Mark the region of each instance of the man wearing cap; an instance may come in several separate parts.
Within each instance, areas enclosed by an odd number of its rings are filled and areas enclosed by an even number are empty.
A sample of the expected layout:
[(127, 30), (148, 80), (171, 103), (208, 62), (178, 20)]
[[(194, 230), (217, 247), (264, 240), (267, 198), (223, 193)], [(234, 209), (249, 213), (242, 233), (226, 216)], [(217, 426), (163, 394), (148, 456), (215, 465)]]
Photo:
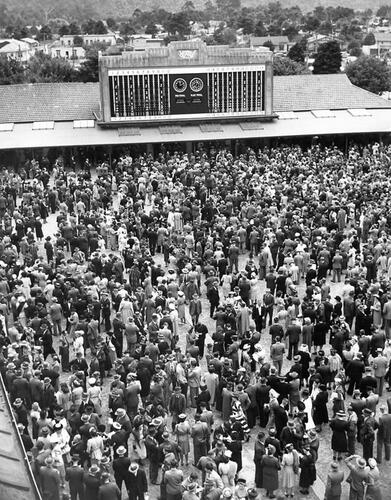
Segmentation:
[(145, 495), (148, 491), (148, 484), (145, 471), (136, 463), (132, 462), (129, 468), (125, 478), (125, 482), (128, 494), (128, 500), (145, 500)]
[(65, 479), (69, 483), (69, 487), (71, 500), (84, 500), (84, 483), (83, 485), (84, 469), (79, 465), (80, 455), (75, 454), (71, 458), (72, 462), (70, 466), (66, 468)]
[[(369, 484), (369, 469), (366, 465), (366, 461), (362, 458), (357, 455), (346, 457), (345, 462), (347, 466), (350, 470), (349, 480), (348, 481), (350, 484), (350, 493), (349, 500), (363, 500), (364, 496), (365, 488), (365, 484)], [(356, 460), (354, 465), (353, 460)]]
[(169, 410), (172, 416), (172, 428), (173, 432), (178, 421), (178, 415), (186, 411), (186, 399), (185, 395), (181, 393), (181, 386), (175, 386), (174, 393), (171, 397), (169, 403)]
[(53, 458), (50, 456), (45, 459), (45, 465), (40, 468), (40, 476), (43, 500), (60, 500), (60, 474), (58, 470), (54, 468), (53, 463)]

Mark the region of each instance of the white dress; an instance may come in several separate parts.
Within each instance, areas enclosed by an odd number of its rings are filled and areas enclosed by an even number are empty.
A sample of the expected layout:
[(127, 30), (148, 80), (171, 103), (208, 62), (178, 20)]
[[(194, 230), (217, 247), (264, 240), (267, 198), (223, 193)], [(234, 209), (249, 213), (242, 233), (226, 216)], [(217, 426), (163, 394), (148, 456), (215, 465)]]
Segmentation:
[(307, 431), (315, 428), (315, 425), (312, 416), (312, 402), (311, 398), (307, 398), (307, 399), (303, 401), (305, 406), (305, 410), (304, 411), (307, 415), (307, 421), (305, 425)]

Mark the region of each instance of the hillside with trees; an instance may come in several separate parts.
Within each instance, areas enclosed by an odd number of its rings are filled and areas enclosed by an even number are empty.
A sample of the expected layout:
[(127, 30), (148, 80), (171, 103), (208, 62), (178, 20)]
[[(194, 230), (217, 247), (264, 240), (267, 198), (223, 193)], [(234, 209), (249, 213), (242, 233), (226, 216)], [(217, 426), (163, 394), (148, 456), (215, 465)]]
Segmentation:
[[(262, 11), (269, 4), (270, 0), (192, 0), (182, 3), (175, 0), (165, 0), (164, 6), (157, 0), (69, 0), (65, 2), (61, 0), (0, 0), (0, 23), (12, 24), (16, 21), (32, 24), (45, 24), (51, 19), (62, 19), (68, 21), (74, 20), (83, 21), (90, 18), (101, 19), (114, 16), (119, 19), (130, 17), (135, 10), (150, 11), (162, 9), (171, 12), (177, 12), (183, 8), (183, 3), (191, 4), (195, 10), (213, 10), (226, 16), (233, 8), (236, 12), (242, 8), (256, 9)], [(281, 4), (277, 1), (271, 3), (286, 9), (296, 8), (299, 3), (301, 12), (307, 13), (319, 7), (347, 8), (364, 11), (370, 8), (375, 11), (384, 4), (384, 0), (373, 0), (369, 3), (364, 0), (357, 0), (353, 1), (345, 0), (304, 0), (300, 2), (296, 0), (284, 0)]]

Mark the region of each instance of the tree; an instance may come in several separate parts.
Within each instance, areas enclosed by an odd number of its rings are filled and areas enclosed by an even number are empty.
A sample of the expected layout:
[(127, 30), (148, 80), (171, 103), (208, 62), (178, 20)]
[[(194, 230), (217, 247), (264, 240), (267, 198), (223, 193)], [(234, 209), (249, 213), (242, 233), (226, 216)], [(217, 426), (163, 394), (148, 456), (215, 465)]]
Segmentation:
[(313, 11), (313, 17), (317, 18), (320, 21), (326, 21), (327, 19), (327, 14), (325, 8), (322, 6), (317, 6)]
[(19, 40), (20, 40), (29, 36), (29, 31), (26, 26), (16, 26), (13, 31), (12, 37), (16, 39)]
[(351, 19), (353, 18), (355, 14), (354, 9), (349, 8), (340, 6), (338, 6), (335, 8), (331, 7), (326, 9), (329, 13), (329, 17), (333, 22), (343, 19)]
[(346, 68), (346, 73), (351, 82), (355, 85), (376, 94), (391, 90), (391, 71), (386, 62), (370, 56), (361, 56), (355, 61), (348, 64)]
[(250, 13), (247, 10), (243, 9), (239, 15), (236, 19), (235, 25), (236, 29), (242, 29), (243, 34), (248, 35), (248, 34), (252, 34), (254, 31), (254, 22), (253, 18)]
[(192, 0), (186, 0), (182, 6), (181, 9), (183, 11), (194, 11), (195, 9), (195, 8), (194, 4)]
[(391, 19), (391, 6), (387, 5), (382, 5), (378, 10), (376, 14), (378, 17), (387, 19)]
[(63, 59), (57, 58), (52, 58), (48, 55), (41, 52), (38, 53), (29, 60), (26, 70), (26, 80), (30, 83), (70, 82), (75, 80), (76, 72), (69, 62)]
[(95, 82), (99, 81), (99, 52), (102, 48), (101, 44), (96, 44), (93, 46), (88, 48), (86, 52), (86, 59), (81, 65), (78, 72), (77, 77), (77, 81), (88, 82)]
[(274, 52), (275, 47), (271, 40), (268, 40), (263, 43), (263, 46), (269, 48), (271, 52)]
[(4, 55), (0, 55), (0, 85), (5, 85), (21, 83), (24, 81), (24, 68), (21, 62), (13, 58), (9, 59)]
[(309, 74), (309, 71), (305, 64), (297, 62), (293, 60), (288, 57), (280, 57), (278, 56), (273, 58), (273, 74), (277, 76), (292, 75)]
[(340, 48), (338, 42), (334, 41), (330, 41), (320, 45), (314, 61), (313, 70), (313, 74), (318, 74), (339, 73), (342, 59)]
[(105, 34), (107, 33), (107, 29), (105, 25), (102, 20), (98, 20), (95, 24), (95, 29), (94, 34)]
[(300, 63), (304, 63), (305, 59), (305, 50), (302, 44), (298, 43), (296, 43), (296, 44), (292, 46), (288, 53), (288, 58), (296, 62)]
[(86, 34), (95, 34), (95, 22), (93, 19), (89, 19), (84, 23), (83, 23), (81, 28), (83, 33)]
[(214, 33), (213, 36), (207, 39), (206, 43), (210, 45), (231, 45), (235, 43), (237, 38), (235, 30), (227, 27), (224, 27), (224, 23), (221, 23)]
[(156, 24), (154, 23), (150, 23), (146, 26), (145, 31), (146, 34), (152, 35), (153, 38), (155, 38), (155, 37), (158, 32), (158, 28)]
[(190, 26), (188, 14), (185, 12), (181, 11), (176, 13), (171, 14), (164, 26), (168, 33), (173, 35), (177, 35), (182, 38), (190, 33)]
[(106, 19), (107, 26), (112, 30), (117, 30), (118, 28), (117, 22), (116, 22), (114, 18), (110, 17)]
[(315, 32), (320, 26), (320, 20), (313, 16), (308, 16), (305, 21), (304, 28), (306, 31), (311, 32)]
[(47, 25), (43, 25), (38, 34), (37, 39), (39, 41), (44, 41), (51, 40), (52, 37), (52, 33), (50, 27)]
[(353, 57), (360, 57), (362, 54), (362, 50), (360, 46), (353, 46), (349, 51), (349, 55)]
[(75, 37), (74, 35), (73, 41), (73, 45), (76, 46), (83, 46), (83, 39), (80, 35), (76, 35)]
[(254, 30), (254, 35), (260, 37), (266, 36), (267, 35), (267, 31), (262, 21), (263, 20), (258, 20), (255, 25)]
[(58, 29), (58, 34), (61, 36), (69, 35), (70, 33), (69, 29), (69, 25), (63, 24), (65, 25), (60, 26), (59, 31)]
[(350, 55), (356, 57), (360, 57), (362, 54), (361, 44), (360, 42), (356, 40), (353, 40), (348, 44), (347, 49)]
[(227, 19), (227, 17), (233, 17), (231, 16), (241, 10), (241, 0), (216, 0), (216, 4), (217, 8), (220, 18), (225, 19)]
[(374, 34), (371, 32), (364, 37), (362, 44), (363, 42), (363, 45), (374, 45), (376, 44), (376, 40)]
[(287, 36), (290, 41), (295, 40), (298, 34), (298, 30), (296, 26), (292, 24), (289, 24), (285, 23), (285, 25), (282, 30), (283, 34)]
[(333, 26), (331, 22), (327, 20), (322, 22), (321, 21), (320, 27), (319, 25), (318, 32), (321, 34), (326, 35), (331, 34), (333, 30)]
[(79, 25), (74, 22), (71, 22), (69, 25), (69, 34), (74, 35), (80, 35), (81, 33), (81, 29)]

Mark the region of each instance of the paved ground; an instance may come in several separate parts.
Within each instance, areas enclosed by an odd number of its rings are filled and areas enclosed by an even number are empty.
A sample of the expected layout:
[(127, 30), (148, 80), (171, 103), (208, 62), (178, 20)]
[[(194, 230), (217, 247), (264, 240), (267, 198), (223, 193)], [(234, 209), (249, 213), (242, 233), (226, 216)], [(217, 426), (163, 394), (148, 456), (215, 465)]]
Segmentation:
[[(304, 496), (297, 491), (294, 498), (309, 498), (312, 500), (319, 499), (323, 500), (324, 496), (325, 483), (329, 466), (332, 460), (332, 453), (330, 445), (331, 437), (331, 433), (327, 425), (320, 435), (320, 444), (318, 461), (316, 465), (317, 469), (317, 480), (312, 489), (310, 495)], [(240, 473), (240, 476), (246, 478), (248, 486), (254, 486), (254, 473), (255, 469), (253, 461), (253, 454), (254, 438), (260, 429), (257, 425), (252, 431), (249, 443), (243, 446), (243, 469)], [(383, 462), (380, 466), (382, 491), (384, 498), (391, 498), (391, 470), (388, 463)], [(200, 320), (208, 326), (210, 332), (213, 332), (214, 325), (209, 316), (209, 307), (208, 302), (205, 298), (205, 293), (203, 293), (203, 311)], [(45, 236), (54, 233), (56, 228), (55, 215), (50, 215), (47, 222), (43, 227)], [(184, 349), (187, 330), (191, 324), (180, 326), (180, 346)], [(270, 345), (268, 331), (263, 331), (261, 341), (267, 353)], [(151, 486), (149, 491), (150, 499), (157, 500), (159, 497), (159, 486)], [(107, 408), (108, 386), (111, 380), (110, 378), (105, 381), (103, 390), (104, 398), (104, 408)], [(332, 297), (340, 293), (342, 285), (330, 283)], [(348, 498), (348, 484), (344, 481), (342, 499)], [(244, 268), (247, 256), (243, 255), (240, 259), (240, 269)], [(283, 369), (283, 373), (289, 370), (290, 362), (285, 359)], [(196, 469), (192, 466), (183, 468), (185, 475)], [(265, 288), (264, 282), (259, 282), (259, 293), (262, 294)], [(303, 294), (304, 286), (303, 281), (298, 288), (300, 298)], [(163, 260), (161, 255), (157, 255), (156, 260), (163, 265)], [(194, 410), (187, 410), (190, 418), (194, 416)], [(388, 396), (387, 391), (380, 401), (385, 402)], [(346, 478), (348, 469), (344, 464), (342, 464)], [(280, 489), (277, 493), (277, 497), (284, 498)], [(361, 446), (358, 444), (358, 453), (361, 453)], [(216, 421), (219, 422), (219, 416), (216, 412)], [(192, 462), (192, 451), (189, 457)], [(261, 490), (263, 494), (266, 490)], [(205, 363), (202, 367), (206, 368)], [(64, 380), (68, 377), (63, 376)], [(169, 429), (171, 429), (169, 420)]]

